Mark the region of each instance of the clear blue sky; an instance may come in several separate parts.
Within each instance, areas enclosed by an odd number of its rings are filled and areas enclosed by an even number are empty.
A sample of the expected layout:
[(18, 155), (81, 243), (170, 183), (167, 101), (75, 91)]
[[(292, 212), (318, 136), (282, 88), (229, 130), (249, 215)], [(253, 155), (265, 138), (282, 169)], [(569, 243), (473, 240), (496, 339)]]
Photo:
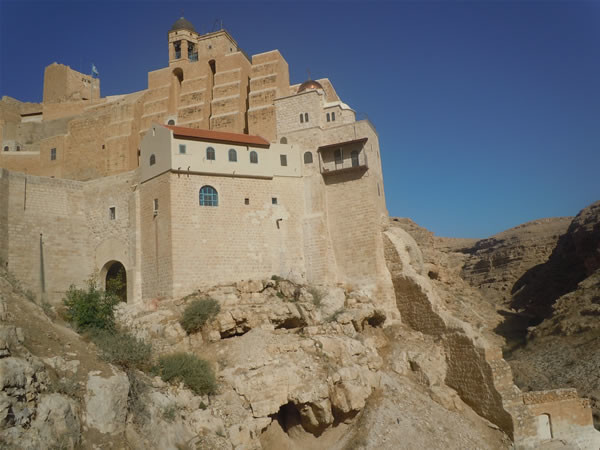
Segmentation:
[(183, 14), (203, 33), (211, 30), (218, 18), (249, 55), (278, 48), (289, 63), (291, 83), (305, 81), (309, 68), (313, 78), (329, 77), (342, 99), (360, 113), (366, 113), (378, 130), (383, 158), (387, 202), (390, 215), (409, 217), (441, 236), (486, 237), (507, 228), (541, 217), (573, 215), (600, 197), (600, 2), (316, 2), (202, 2), (14, 1), (0, 0), (0, 93), (25, 101), (41, 102), (44, 66), (56, 61), (89, 73), (91, 61), (99, 68), (103, 96), (146, 89), (148, 71), (167, 66), (167, 30)]

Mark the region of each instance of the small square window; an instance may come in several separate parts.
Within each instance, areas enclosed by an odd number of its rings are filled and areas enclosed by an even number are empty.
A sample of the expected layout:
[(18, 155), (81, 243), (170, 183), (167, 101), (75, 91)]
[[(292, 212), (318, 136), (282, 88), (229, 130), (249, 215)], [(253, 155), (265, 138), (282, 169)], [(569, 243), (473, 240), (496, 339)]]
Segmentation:
[(116, 218), (116, 207), (109, 207), (109, 219), (111, 220), (115, 220)]
[(247, 205), (249, 205), (250, 201), (249, 203), (249, 198), (245, 198), (244, 200), (244, 204)]
[(56, 160), (56, 148), (51, 148), (50, 153), (50, 160)]
[(186, 146), (187, 145), (181, 144), (179, 146), (179, 153), (182, 154), (186, 154)]
[(272, 203), (273, 205), (277, 205), (278, 203), (278, 199), (276, 197), (272, 197)]
[(281, 156), (280, 154), (280, 160), (281, 166), (287, 166), (287, 155), (282, 154)]

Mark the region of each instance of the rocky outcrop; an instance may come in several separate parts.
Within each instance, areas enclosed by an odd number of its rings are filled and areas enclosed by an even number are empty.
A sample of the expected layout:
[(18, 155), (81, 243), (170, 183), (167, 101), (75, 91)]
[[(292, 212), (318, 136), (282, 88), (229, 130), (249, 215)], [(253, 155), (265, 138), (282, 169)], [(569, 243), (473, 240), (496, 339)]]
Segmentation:
[(516, 282), (529, 270), (546, 262), (554, 249), (559, 239), (567, 230), (573, 217), (560, 217), (535, 220), (504, 231), (486, 239), (479, 240), (473, 245), (459, 250), (468, 256), (462, 269), (461, 276), (473, 286), (483, 290), (485, 294), (498, 303), (509, 303), (511, 299), (511, 292)]
[(547, 262), (524, 273), (514, 285), (511, 291), (513, 298), (511, 305), (515, 308), (523, 309), (528, 313), (536, 318), (538, 322), (552, 314), (552, 307), (555, 301), (563, 295), (576, 289), (578, 284), (600, 267), (600, 201), (582, 210), (573, 220), (565, 233), (559, 239)]

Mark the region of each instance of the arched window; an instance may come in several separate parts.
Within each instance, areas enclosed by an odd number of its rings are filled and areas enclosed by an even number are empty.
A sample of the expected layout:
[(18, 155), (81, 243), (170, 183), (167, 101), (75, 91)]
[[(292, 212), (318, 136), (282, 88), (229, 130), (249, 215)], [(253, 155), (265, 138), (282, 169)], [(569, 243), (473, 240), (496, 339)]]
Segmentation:
[(258, 164), (258, 155), (256, 151), (251, 151), (250, 154), (250, 163)]
[(215, 188), (211, 186), (205, 185), (200, 189), (199, 198), (199, 204), (202, 206), (218, 206), (218, 194)]
[(280, 143), (283, 144), (287, 144), (288, 142), (286, 137), (282, 137), (280, 140)]
[(358, 167), (359, 165), (359, 156), (358, 151), (355, 150), (351, 152), (351, 155), (352, 167)]
[(150, 157), (149, 164), (151, 166), (155, 164), (156, 162), (156, 158), (154, 154), (153, 153)]
[(215, 160), (215, 149), (212, 147), (208, 147), (206, 150), (206, 159), (209, 160)]
[(304, 156), (304, 162), (305, 164), (309, 164), (313, 163), (313, 156), (311, 152), (310, 151), (306, 151), (308, 152), (305, 152), (303, 158)]
[(228, 158), (230, 162), (237, 162), (237, 153), (235, 149), (230, 149), (228, 153)]
[(7, 146), (5, 146), (4, 149), (5, 152), (9, 151), (9, 147)]
[(171, 118), (168, 122), (168, 125), (172, 125), (171, 126), (175, 125), (175, 121), (172, 119)]

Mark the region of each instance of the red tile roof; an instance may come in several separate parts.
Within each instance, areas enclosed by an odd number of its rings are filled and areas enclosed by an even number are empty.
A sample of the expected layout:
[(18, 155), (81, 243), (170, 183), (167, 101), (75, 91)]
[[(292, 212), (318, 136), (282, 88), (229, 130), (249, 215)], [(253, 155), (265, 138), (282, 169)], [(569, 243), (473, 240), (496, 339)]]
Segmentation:
[(183, 127), (168, 125), (163, 125), (167, 128), (173, 131), (174, 136), (182, 138), (188, 138), (206, 141), (223, 142), (235, 144), (250, 145), (269, 148), (270, 142), (259, 136), (227, 132), (209, 130)]

